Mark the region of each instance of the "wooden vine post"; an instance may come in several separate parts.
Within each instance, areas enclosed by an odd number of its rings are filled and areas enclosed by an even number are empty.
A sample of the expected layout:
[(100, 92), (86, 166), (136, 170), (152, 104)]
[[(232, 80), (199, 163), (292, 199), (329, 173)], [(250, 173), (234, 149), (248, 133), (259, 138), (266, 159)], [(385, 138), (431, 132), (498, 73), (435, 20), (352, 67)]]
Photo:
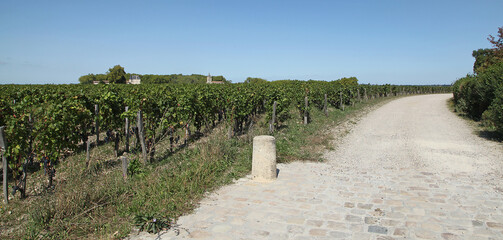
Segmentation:
[[(227, 117), (228, 116), (224, 115), (224, 119), (229, 121), (227, 121), (228, 126), (228, 130), (227, 135), (228, 139), (231, 139), (233, 136), (233, 127), (232, 122), (234, 122), (233, 118), (235, 117), (235, 113), (233, 109), (231, 113), (231, 115)], [(228, 109), (224, 112), (229, 113), (230, 111)]]
[(24, 199), (26, 196), (26, 192), (27, 172), (27, 168), (30, 161), (31, 163), (33, 156), (32, 154), (33, 150), (33, 139), (32, 135), (33, 129), (33, 117), (31, 112), (29, 115), (29, 126), (28, 145), (27, 156), (22, 167), (21, 187), (20, 188), (21, 195), (21, 199)]
[(118, 157), (119, 155), (119, 147), (120, 133), (118, 131), (114, 131), (115, 140), (114, 144), (115, 142), (114, 149), (115, 157)]
[(2, 156), (3, 176), (3, 186), (4, 198), (5, 204), (8, 204), (8, 188), (7, 177), (8, 171), (7, 160), (4, 154), (7, 148), (7, 143), (4, 137), (4, 130), (5, 126), (1, 126), (3, 127), (0, 127), (0, 153)]
[(147, 153), (145, 139), (144, 130), (143, 125), (142, 114), (141, 110), (139, 110), (137, 116), (137, 123), (138, 133), (140, 140), (141, 148), (142, 146), (142, 151), (143, 163), (147, 164)]
[(357, 92), (358, 101), (361, 103), (360, 89), (358, 87)]
[(233, 134), (233, 130), (232, 123), (229, 123), (228, 131), (227, 134), (227, 138), (230, 139), (232, 138)]
[(277, 103), (278, 102), (274, 101), (273, 106), (273, 108), (271, 120), (269, 127), (270, 134), (271, 133), (273, 133), (275, 129), (274, 130), (274, 125), (276, 117), (276, 113)]
[(86, 168), (90, 167), (89, 166), (90, 160), (90, 149), (91, 141), (89, 140), (87, 140), (86, 145)]
[[(129, 151), (129, 119), (127, 116), (125, 119), (125, 152), (128, 153)], [(126, 113), (127, 112), (129, 108), (127, 105), (125, 108)]]
[(327, 104), (327, 94), (324, 94), (324, 108), (323, 108), (325, 116), (328, 117)]
[(308, 124), (308, 98), (306, 95), (305, 100), (305, 104), (304, 119), (304, 123), (305, 125)]
[(96, 140), (96, 146), (98, 146), (99, 142), (99, 105), (97, 104), (95, 104), (95, 124)]

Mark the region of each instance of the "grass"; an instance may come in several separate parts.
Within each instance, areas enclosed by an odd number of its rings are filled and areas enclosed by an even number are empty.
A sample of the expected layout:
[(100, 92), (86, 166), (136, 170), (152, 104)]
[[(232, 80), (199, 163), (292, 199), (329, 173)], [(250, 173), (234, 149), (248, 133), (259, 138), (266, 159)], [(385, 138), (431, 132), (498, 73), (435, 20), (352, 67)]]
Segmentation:
[[(164, 156), (157, 161), (146, 165), (140, 164), (131, 164), (129, 171), (135, 173), (124, 180), (119, 161), (113, 157), (113, 144), (104, 144), (92, 150), (90, 167), (86, 169), (85, 152), (77, 153), (60, 162), (56, 169), (56, 186), (54, 190), (46, 190), (47, 179), (41, 170), (28, 176), (29, 197), (23, 200), (13, 199), (8, 205), (0, 204), (0, 239), (74, 239), (78, 238), (95, 239), (117, 239), (127, 236), (135, 226), (135, 219), (158, 219), (166, 224), (171, 224), (180, 216), (191, 212), (206, 193), (216, 189), (248, 174), (251, 170), (252, 141), (254, 136), (267, 134), (268, 126), (264, 116), (258, 116), (253, 128), (243, 135), (228, 140), (226, 126), (218, 126), (187, 147), (181, 148), (173, 153), (159, 150), (169, 148), (169, 141), (160, 142), (156, 155)], [(328, 118), (318, 109), (311, 110), (311, 122), (307, 125), (303, 124), (297, 110), (292, 108), (290, 113), (291, 117), (281, 124), (273, 135), (276, 139), (278, 162), (302, 161), (322, 161), (322, 151), (332, 148), (333, 134), (330, 129), (371, 106), (387, 101), (385, 98), (357, 104), (353, 107), (346, 107), (345, 111), (329, 107)], [(128, 155), (129, 160), (136, 163), (140, 162), (140, 153)]]

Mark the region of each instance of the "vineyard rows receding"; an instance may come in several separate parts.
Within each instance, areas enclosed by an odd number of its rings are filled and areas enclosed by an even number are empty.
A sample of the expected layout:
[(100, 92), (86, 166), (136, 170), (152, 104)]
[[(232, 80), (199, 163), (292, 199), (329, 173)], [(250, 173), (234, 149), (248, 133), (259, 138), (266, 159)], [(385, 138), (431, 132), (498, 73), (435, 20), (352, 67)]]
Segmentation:
[[(131, 126), (136, 126), (137, 112), (141, 110), (143, 119), (144, 131), (147, 152), (155, 151), (154, 142), (164, 138), (173, 138), (173, 133), (190, 129), (200, 131), (202, 127), (213, 128), (217, 122), (224, 122), (236, 134), (242, 131), (254, 115), (264, 113), (270, 118), (272, 114), (273, 102), (277, 102), (276, 115), (287, 114), (287, 109), (294, 104), (299, 111), (299, 119), (312, 108), (323, 109), (326, 95), (327, 103), (338, 108), (368, 98), (393, 95), (450, 92), (452, 88), (444, 86), (404, 86), (382, 85), (359, 85), (354, 81), (339, 80), (330, 82), (316, 81), (278, 81), (261, 84), (181, 85), (4, 85), (0, 88), (0, 126), (5, 126), (4, 132), (7, 145), (5, 155), (15, 177), (22, 171), (27, 159), (43, 162), (49, 160), (61, 160), (64, 155), (83, 148), (89, 137), (94, 135), (96, 130), (95, 121), (99, 122), (99, 132), (116, 133), (117, 137), (124, 136), (124, 122), (127, 117)], [(97, 104), (99, 111), (94, 111)], [(305, 104), (306, 96), (309, 104)]]

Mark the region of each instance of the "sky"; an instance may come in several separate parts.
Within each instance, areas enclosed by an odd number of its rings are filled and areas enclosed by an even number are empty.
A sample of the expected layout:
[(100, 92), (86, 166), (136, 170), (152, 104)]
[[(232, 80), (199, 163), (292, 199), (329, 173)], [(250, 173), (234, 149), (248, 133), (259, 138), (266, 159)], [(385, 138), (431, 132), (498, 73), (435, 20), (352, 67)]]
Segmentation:
[(77, 83), (80, 75), (106, 73), (110, 67), (120, 64), (128, 73), (149, 74), (201, 74), (222, 75), (233, 82), (242, 82), (248, 77), (258, 77), (270, 80), (292, 79), (305, 80), (334, 80), (344, 77), (356, 76), (360, 83), (381, 84), (450, 84), (472, 71), (474, 59), (471, 55), (473, 50), (492, 47), (487, 38), (490, 34), (496, 37), (498, 28), (503, 26), (503, 0), (424, 0), (420, 1), (392, 0), (318, 1), (237, 0), (121, 1), (38, 1), (0, 0), (0, 84), (62, 84)]

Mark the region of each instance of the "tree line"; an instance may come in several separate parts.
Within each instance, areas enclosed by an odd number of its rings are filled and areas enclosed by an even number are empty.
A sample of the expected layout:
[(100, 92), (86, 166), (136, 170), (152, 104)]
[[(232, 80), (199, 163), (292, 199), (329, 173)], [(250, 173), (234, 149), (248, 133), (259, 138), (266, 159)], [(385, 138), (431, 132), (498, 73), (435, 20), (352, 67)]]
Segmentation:
[[(105, 82), (121, 84), (126, 83), (129, 78), (133, 75), (139, 75), (142, 84), (161, 84), (165, 83), (174, 84), (202, 84), (206, 83), (207, 76), (199, 74), (184, 75), (180, 74), (159, 75), (153, 74), (146, 74), (126, 73), (123, 66), (117, 65), (108, 70), (105, 74), (94, 74), (92, 73), (79, 77), (79, 82), (82, 84), (93, 84), (94, 82), (105, 83)], [(227, 83), (231, 83), (223, 76), (212, 76), (212, 80)]]

